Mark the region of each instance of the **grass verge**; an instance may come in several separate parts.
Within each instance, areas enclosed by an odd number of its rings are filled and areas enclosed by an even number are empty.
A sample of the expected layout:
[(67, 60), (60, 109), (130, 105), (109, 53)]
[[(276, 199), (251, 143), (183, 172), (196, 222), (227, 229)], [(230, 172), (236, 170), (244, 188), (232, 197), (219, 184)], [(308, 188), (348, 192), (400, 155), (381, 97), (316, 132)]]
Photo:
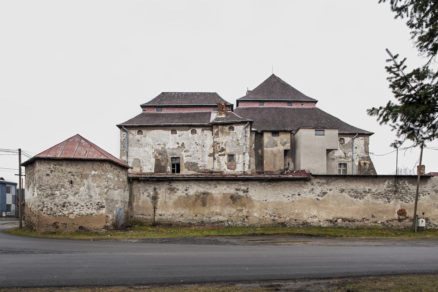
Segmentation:
[(438, 274), (429, 274), (427, 275), (405, 275), (347, 278), (298, 280), (280, 281), (247, 282), (227, 283), (188, 284), (180, 285), (145, 286), (117, 287), (88, 287), (38, 288), (8, 288), (0, 289), (0, 292), (53, 292), (57, 291), (66, 292), (171, 292), (175, 292), (179, 291), (188, 292), (258, 292), (285, 291), (322, 291), (343, 292), (347, 291), (354, 292), (372, 292), (377, 291), (396, 292), (429, 292), (438, 291)]
[(402, 239), (415, 238), (419, 239), (428, 238), (438, 238), (438, 229), (429, 229), (418, 233), (414, 233), (406, 229), (395, 229), (375, 227), (363, 228), (327, 227), (285, 227), (273, 226), (251, 227), (192, 227), (170, 226), (144, 226), (138, 225), (125, 230), (114, 230), (102, 232), (69, 232), (41, 233), (26, 228), (20, 229), (16, 228), (3, 231), (8, 234), (34, 237), (53, 238), (82, 239), (94, 240), (103, 239), (137, 239), (160, 238), (174, 238), (181, 237), (185, 238), (194, 237), (223, 236), (240, 236), (263, 235), (302, 236), (325, 237), (350, 238), (398, 238)]

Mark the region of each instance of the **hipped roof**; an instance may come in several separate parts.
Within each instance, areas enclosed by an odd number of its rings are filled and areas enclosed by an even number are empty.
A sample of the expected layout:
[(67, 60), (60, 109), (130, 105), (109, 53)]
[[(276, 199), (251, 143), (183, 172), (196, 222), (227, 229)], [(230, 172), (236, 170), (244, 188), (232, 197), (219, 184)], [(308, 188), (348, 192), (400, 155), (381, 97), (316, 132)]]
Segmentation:
[(215, 106), (219, 103), (229, 105), (233, 105), (226, 101), (215, 92), (162, 92), (156, 97), (150, 101), (142, 104), (141, 107), (148, 107), (163, 106), (161, 107), (170, 106)]
[(296, 131), (301, 128), (322, 129), (338, 129), (340, 134), (356, 134), (371, 135), (374, 133), (350, 125), (316, 107), (311, 108), (263, 107), (236, 107), (235, 112), (241, 116), (253, 120), (253, 124), (252, 128), (258, 131)]
[[(227, 111), (222, 115), (212, 112), (184, 112), (178, 113), (158, 112), (160, 113), (152, 112), (144, 112), (125, 122), (118, 125), (118, 127), (155, 126), (209, 126), (212, 124), (224, 124), (248, 122), (251, 120), (241, 117), (233, 112)], [(213, 121), (211, 116), (216, 114)]]
[(128, 164), (124, 161), (120, 160), (80, 135), (76, 134), (62, 142), (36, 155), (22, 164), (24, 166), (28, 165), (39, 159), (46, 159), (50, 160), (53, 159), (60, 160), (64, 159), (69, 160), (76, 160), (107, 161), (126, 168), (129, 168)]
[(246, 95), (236, 100), (239, 101), (255, 101), (253, 100), (262, 101), (281, 101), (312, 102), (316, 103), (317, 100), (307, 96), (274, 74), (270, 76), (253, 90), (248, 90)]

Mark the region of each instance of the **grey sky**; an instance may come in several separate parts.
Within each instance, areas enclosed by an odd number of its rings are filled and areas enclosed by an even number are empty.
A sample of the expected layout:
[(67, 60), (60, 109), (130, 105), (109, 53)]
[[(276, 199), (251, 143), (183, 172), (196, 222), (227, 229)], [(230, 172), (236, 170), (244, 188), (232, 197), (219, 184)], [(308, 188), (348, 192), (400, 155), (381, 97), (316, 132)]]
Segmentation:
[[(115, 125), (132, 117), (140, 112), (140, 105), (164, 91), (215, 91), (230, 102), (244, 95), (247, 87), (252, 89), (270, 75), (273, 67), (274, 73), (307, 95), (319, 100), (318, 107), (355, 126), (375, 132), (371, 137), (370, 151), (379, 155), (392, 151), (389, 145), (395, 137), (388, 127), (378, 125), (374, 118), (366, 115), (366, 108), (384, 104), (391, 96), (384, 68), (387, 48), (406, 56), (410, 65), (419, 65), (422, 61), (416, 51), (403, 21), (394, 19), (388, 5), (369, 0), (321, 1), (182, 1), (4, 1), (0, 1), (0, 119), (1, 129), (0, 148), (22, 148), (34, 155), (77, 133), (119, 157), (119, 132)], [(379, 173), (393, 173), (395, 166), (395, 153), (384, 156), (371, 156)], [(16, 156), (0, 155), (0, 176), (16, 181), (15, 172), (4, 168), (17, 168)], [(412, 170), (418, 158), (419, 149), (400, 152), (400, 166)], [(426, 148), (424, 157), (427, 171), (438, 171), (438, 151)], [(437, 141), (429, 146), (438, 148)]]

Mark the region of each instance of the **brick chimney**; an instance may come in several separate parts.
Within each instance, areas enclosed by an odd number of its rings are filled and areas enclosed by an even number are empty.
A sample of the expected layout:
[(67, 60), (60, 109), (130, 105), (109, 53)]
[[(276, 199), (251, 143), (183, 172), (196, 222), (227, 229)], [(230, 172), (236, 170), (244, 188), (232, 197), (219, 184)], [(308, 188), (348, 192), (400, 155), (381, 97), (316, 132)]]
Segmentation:
[(217, 103), (218, 111), (218, 116), (223, 116), (225, 115), (226, 107), (225, 102), (224, 104), (220, 103)]

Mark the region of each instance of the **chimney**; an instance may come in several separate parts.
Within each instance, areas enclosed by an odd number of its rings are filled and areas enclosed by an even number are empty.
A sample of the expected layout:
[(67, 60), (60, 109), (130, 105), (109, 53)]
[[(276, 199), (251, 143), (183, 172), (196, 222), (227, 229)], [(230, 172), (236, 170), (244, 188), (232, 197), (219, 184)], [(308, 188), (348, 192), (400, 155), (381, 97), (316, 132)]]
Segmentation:
[(217, 103), (218, 111), (218, 116), (223, 116), (225, 115), (226, 107), (225, 102), (224, 104), (220, 103)]

